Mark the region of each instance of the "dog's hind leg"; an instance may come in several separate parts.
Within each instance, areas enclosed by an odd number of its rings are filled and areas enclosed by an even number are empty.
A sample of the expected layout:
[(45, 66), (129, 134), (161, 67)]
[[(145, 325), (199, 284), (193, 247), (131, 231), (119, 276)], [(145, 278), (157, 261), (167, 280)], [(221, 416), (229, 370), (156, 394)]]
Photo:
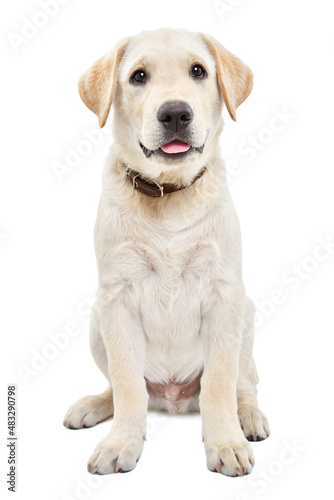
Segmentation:
[(267, 419), (258, 406), (257, 397), (257, 391), (256, 386), (259, 380), (252, 352), (253, 348), (254, 334), (254, 306), (251, 300), (247, 297), (245, 312), (245, 328), (243, 333), (243, 337), (240, 354), (239, 372), (237, 386), (238, 413), (240, 424), (246, 438), (250, 441), (260, 441), (266, 439), (269, 435), (269, 427)]
[(99, 327), (99, 323), (97, 311), (93, 307), (90, 328), (90, 346), (93, 357), (96, 363), (109, 382), (109, 388), (101, 394), (88, 396), (83, 397), (74, 403), (68, 410), (64, 418), (64, 426), (71, 429), (77, 429), (91, 427), (113, 415), (114, 410), (113, 403), (113, 396), (108, 369), (108, 365), (107, 354)]

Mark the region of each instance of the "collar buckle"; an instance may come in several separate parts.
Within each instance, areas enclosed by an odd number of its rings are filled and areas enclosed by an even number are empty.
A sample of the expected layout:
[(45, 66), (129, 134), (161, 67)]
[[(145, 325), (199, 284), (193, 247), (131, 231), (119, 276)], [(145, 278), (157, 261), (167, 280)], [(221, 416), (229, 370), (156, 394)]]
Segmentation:
[(162, 198), (164, 194), (164, 190), (163, 186), (162, 186), (155, 181), (153, 181), (158, 187), (160, 190), (160, 198)]

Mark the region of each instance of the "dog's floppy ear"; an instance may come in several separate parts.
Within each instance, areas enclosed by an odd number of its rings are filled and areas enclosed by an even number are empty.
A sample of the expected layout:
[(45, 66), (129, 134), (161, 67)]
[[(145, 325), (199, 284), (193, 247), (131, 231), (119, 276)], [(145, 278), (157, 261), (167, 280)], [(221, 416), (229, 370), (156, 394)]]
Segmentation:
[(100, 58), (80, 77), (78, 85), (80, 97), (87, 107), (97, 115), (99, 120), (99, 124), (101, 128), (105, 125), (113, 99), (116, 86), (118, 66), (125, 52), (131, 38), (127, 38), (121, 40), (112, 50)]
[(249, 95), (253, 86), (253, 74), (249, 67), (243, 63), (240, 59), (231, 53), (212, 36), (200, 33), (201, 37), (206, 44), (216, 61), (218, 84), (220, 92), (221, 92), (228, 111), (232, 119), (236, 122), (236, 109)]

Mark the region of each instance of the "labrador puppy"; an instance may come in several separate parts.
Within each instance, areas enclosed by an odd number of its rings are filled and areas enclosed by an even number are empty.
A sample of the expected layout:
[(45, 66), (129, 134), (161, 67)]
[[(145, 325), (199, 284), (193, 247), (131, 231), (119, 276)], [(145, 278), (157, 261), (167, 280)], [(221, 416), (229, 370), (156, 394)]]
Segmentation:
[(102, 193), (95, 229), (95, 245), (99, 278), (97, 300), (92, 312), (90, 342), (93, 358), (109, 382), (109, 387), (104, 393), (79, 399), (66, 413), (64, 425), (71, 429), (90, 427), (113, 415), (112, 431), (97, 446), (88, 463), (88, 470), (94, 474), (106, 474), (133, 470), (143, 450), (147, 410), (165, 410), (174, 414), (200, 410), (202, 418), (202, 433), (209, 469), (230, 476), (242, 476), (251, 472), (255, 460), (249, 442), (263, 440), (270, 434), (267, 419), (258, 407), (256, 386), (258, 377), (252, 354), (254, 306), (246, 295), (242, 277), (241, 239), (238, 221), (228, 188), (224, 163), (220, 155), (219, 138), (223, 128), (222, 110), (224, 103), (232, 119), (236, 121), (236, 110), (251, 92), (253, 76), (249, 68), (211, 36), (182, 30), (159, 29), (121, 40), (113, 50), (102, 57), (79, 79), (79, 90), (83, 103), (98, 116), (100, 127), (105, 126), (112, 104), (114, 142), (104, 168)]

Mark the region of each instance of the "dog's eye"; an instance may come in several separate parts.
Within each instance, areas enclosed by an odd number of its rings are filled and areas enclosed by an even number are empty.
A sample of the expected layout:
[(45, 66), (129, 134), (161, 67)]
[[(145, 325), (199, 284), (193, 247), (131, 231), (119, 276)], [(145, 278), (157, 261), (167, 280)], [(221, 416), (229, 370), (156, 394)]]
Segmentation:
[(200, 65), (199, 64), (195, 64), (192, 68), (192, 74), (194, 77), (203, 78), (206, 74), (206, 72), (204, 68)]
[(146, 81), (146, 73), (142, 70), (138, 70), (134, 72), (131, 78), (131, 80), (134, 84), (138, 84), (145, 83)]

